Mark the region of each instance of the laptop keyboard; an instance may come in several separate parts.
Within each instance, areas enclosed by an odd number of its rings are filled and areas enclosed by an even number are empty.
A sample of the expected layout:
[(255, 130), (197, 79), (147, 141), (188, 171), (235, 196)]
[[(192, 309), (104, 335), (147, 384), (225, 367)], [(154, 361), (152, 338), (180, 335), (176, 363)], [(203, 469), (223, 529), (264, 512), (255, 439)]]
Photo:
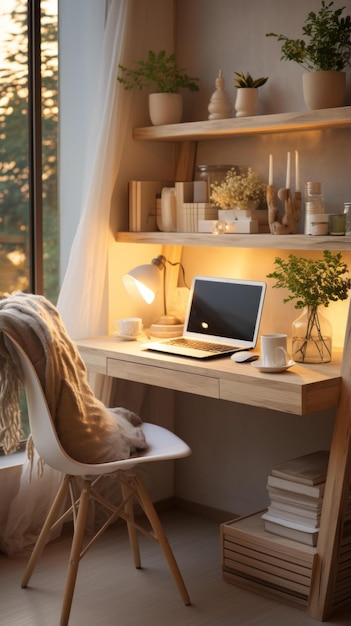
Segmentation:
[(200, 341), (193, 339), (186, 338), (182, 337), (177, 337), (179, 338), (170, 339), (164, 342), (167, 345), (171, 345), (189, 348), (193, 349), (204, 350), (215, 353), (222, 352), (227, 352), (233, 349), (232, 346), (221, 344), (217, 344), (212, 342)]

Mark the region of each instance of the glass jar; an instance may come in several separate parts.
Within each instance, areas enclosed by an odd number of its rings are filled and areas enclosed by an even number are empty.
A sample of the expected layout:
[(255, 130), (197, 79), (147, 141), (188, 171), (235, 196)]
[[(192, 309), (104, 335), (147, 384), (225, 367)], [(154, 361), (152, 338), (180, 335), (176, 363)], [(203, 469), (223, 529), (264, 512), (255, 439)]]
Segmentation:
[(312, 224), (313, 216), (323, 214), (324, 212), (324, 199), (322, 191), (322, 183), (318, 182), (309, 182), (311, 181), (305, 183), (305, 226), (304, 230), (305, 234), (312, 235)]
[(346, 235), (351, 235), (351, 202), (344, 202), (344, 213), (346, 213)]
[(214, 165), (216, 164), (208, 165), (197, 165), (195, 173), (195, 181), (205, 181), (207, 184), (207, 200), (208, 202), (211, 194), (211, 184), (215, 183), (219, 183), (223, 181), (225, 177), (227, 172), (231, 169), (235, 170), (237, 174), (241, 174), (247, 172), (247, 167), (243, 166), (231, 165)]

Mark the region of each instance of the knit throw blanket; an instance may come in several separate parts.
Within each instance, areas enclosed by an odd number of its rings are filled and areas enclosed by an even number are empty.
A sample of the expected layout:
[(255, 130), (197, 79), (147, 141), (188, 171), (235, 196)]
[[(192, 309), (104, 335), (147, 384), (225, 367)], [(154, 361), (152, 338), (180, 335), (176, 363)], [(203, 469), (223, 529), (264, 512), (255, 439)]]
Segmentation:
[(21, 437), (21, 424), (19, 404), (21, 385), (15, 357), (8, 337), (15, 339), (33, 363), (41, 384), (62, 446), (71, 457), (81, 462), (88, 463), (110, 462), (127, 458), (137, 450), (146, 448), (147, 444), (142, 430), (140, 417), (127, 409), (121, 407), (108, 409), (96, 398), (88, 382), (85, 365), (74, 344), (68, 336), (58, 310), (42, 296), (17, 292), (0, 301), (0, 441), (6, 453), (15, 452)]

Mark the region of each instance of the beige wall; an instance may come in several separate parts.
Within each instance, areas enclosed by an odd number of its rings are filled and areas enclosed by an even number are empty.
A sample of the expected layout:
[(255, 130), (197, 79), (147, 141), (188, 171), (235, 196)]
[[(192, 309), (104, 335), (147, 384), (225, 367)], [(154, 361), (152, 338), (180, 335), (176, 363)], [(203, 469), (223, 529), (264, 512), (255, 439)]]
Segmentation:
[[(178, 398), (176, 427), (193, 448), (193, 455), (178, 467), (177, 493), (185, 498), (241, 514), (261, 509), (267, 502), (265, 486), (267, 474), (272, 464), (293, 456), (328, 446), (333, 422), (333, 412), (298, 418), (275, 412), (222, 402), (216, 402), (183, 395)], [(281, 32), (293, 37), (300, 36), (301, 26), (308, 11), (319, 9), (320, 1), (310, 0), (307, 8), (305, 0), (297, 0), (293, 3), (279, 0), (250, 0), (219, 0), (215, 4), (210, 0), (177, 0), (177, 50), (179, 61), (201, 79), (201, 94), (187, 97), (187, 114), (190, 119), (206, 119), (209, 100), (214, 88), (214, 81), (219, 69), (223, 70), (228, 93), (234, 103), (233, 71), (249, 71), (254, 77), (268, 76), (269, 80), (260, 90), (260, 114), (305, 110), (302, 94), (302, 71), (296, 64), (280, 61), (280, 48), (276, 40), (264, 37), (267, 31)], [(299, 150), (302, 181), (315, 179), (323, 182), (327, 211), (336, 212), (351, 195), (350, 164), (351, 131), (340, 130), (333, 133), (329, 131), (270, 135), (200, 143), (197, 158), (199, 163), (230, 163), (251, 166), (268, 178), (268, 154), (273, 153), (276, 187), (284, 186), (287, 151)], [(263, 279), (272, 268), (274, 256), (285, 254), (280, 251), (209, 249), (200, 251), (193, 248), (184, 248), (183, 259), (189, 273), (214, 274)], [(263, 332), (290, 332), (291, 323), (298, 313), (291, 304), (282, 304), (283, 292), (268, 288), (261, 328)], [(325, 311), (333, 322), (334, 345), (343, 345), (348, 303), (337, 303)], [(345, 255), (351, 269), (351, 253)], [(350, 80), (348, 99), (350, 103)]]
[[(305, 0), (250, 0), (148, 0), (146, 17), (142, 31), (144, 50), (166, 48), (170, 51), (174, 42), (173, 12), (175, 8), (176, 51), (179, 63), (200, 79), (200, 93), (185, 95), (185, 119), (196, 120), (207, 119), (207, 108), (219, 69), (223, 70), (228, 92), (234, 103), (235, 92), (232, 81), (233, 71), (249, 71), (255, 76), (270, 76), (267, 84), (260, 89), (260, 110), (262, 114), (305, 110), (301, 88), (301, 69), (293, 63), (280, 62), (280, 48), (276, 40), (265, 38), (265, 33), (272, 30), (297, 37), (308, 10), (319, 10), (320, 0), (309, 0), (307, 9)], [(176, 489), (177, 495), (200, 503), (243, 514), (265, 505), (265, 479), (272, 463), (328, 445), (333, 421), (333, 412), (300, 418), (265, 410), (178, 394), (176, 427), (193, 448), (193, 456), (178, 463)], [(351, 163), (350, 130), (265, 135), (240, 139), (200, 143), (197, 158), (202, 163), (230, 163), (251, 165), (266, 177), (269, 152), (274, 155), (275, 185), (282, 186), (285, 179), (286, 151), (298, 149), (300, 154), (302, 180), (315, 179), (323, 182), (328, 212), (338, 210), (344, 201), (351, 198), (350, 170)], [(111, 231), (127, 228), (128, 203), (127, 184), (130, 178), (158, 179), (172, 178), (174, 159), (173, 148), (168, 145), (132, 141), (132, 126), (149, 125), (147, 110), (147, 92), (136, 92), (130, 116), (130, 137), (117, 184), (111, 221)], [(188, 279), (196, 273), (263, 278), (271, 270), (274, 257), (279, 251), (183, 248), (183, 257)], [(112, 240), (110, 251), (109, 282), (110, 322), (118, 317), (135, 314), (142, 315), (146, 326), (157, 316), (159, 303), (151, 309), (131, 301), (123, 290), (122, 275), (130, 267), (149, 261), (161, 251), (159, 246), (119, 244)], [(292, 305), (282, 305), (283, 294), (268, 288), (261, 330), (288, 331), (296, 313)], [(347, 306), (343, 303), (336, 303), (326, 312), (333, 317), (335, 343), (342, 346)], [(135, 7), (145, 7), (145, 0), (136, 0)], [(140, 46), (139, 34), (136, 30), (135, 43)], [(350, 4), (336, 0), (335, 6)], [(348, 85), (348, 103), (350, 103), (350, 79)], [(350, 252), (347, 259), (351, 266)]]

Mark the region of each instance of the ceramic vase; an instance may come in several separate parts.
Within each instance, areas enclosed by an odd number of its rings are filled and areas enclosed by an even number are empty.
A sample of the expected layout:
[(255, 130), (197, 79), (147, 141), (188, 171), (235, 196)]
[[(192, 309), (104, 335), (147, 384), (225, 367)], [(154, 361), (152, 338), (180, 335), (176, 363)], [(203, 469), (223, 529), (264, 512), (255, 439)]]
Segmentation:
[(236, 101), (235, 102), (236, 117), (242, 117), (253, 116), (257, 115), (258, 107), (258, 88), (241, 88), (243, 87), (237, 89)]
[(181, 122), (183, 109), (183, 101), (182, 94), (174, 93), (154, 93), (149, 95), (149, 113), (151, 122), (153, 125), (176, 124)]
[(325, 363), (331, 361), (332, 351), (332, 330), (330, 322), (325, 318), (317, 307), (305, 307), (301, 315), (293, 322), (292, 329), (292, 359), (297, 362), (308, 363)]
[(341, 71), (323, 71), (307, 72), (303, 74), (303, 93), (305, 103), (308, 109), (315, 110), (340, 107), (345, 105), (346, 95), (346, 73)]

